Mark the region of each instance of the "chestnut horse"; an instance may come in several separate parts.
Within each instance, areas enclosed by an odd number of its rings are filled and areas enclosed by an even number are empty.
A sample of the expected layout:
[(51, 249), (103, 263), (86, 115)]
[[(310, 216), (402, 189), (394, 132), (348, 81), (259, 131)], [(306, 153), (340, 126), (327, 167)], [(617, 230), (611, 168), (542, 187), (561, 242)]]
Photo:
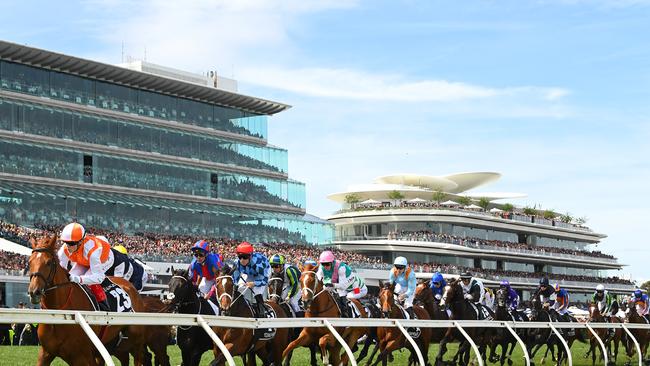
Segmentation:
[[(264, 365), (274, 364), (278, 366), (282, 364), (283, 356), (282, 352), (289, 342), (289, 328), (277, 328), (272, 339), (266, 340), (259, 340), (259, 336), (251, 329), (241, 328), (221, 328), (215, 330), (232, 356), (248, 356), (247, 365), (255, 365), (255, 353), (262, 360)], [(255, 314), (252, 308), (235, 286), (231, 269), (224, 265), (221, 275), (215, 279), (215, 286), (218, 305), (223, 315), (248, 318), (254, 318)], [(278, 318), (286, 318), (287, 316), (284, 310), (276, 303), (267, 301), (266, 305), (273, 310)], [(218, 348), (214, 345), (215, 365), (224, 364), (225, 357)]]
[[(387, 366), (388, 356), (394, 351), (406, 347), (410, 349), (413, 348), (399, 328), (391, 327), (379, 327), (377, 330), (379, 341), (379, 347), (381, 351), (377, 359), (373, 365), (377, 365), (381, 361), (383, 366)], [(384, 283), (380, 291), (379, 298), (382, 313), (384, 318), (397, 319), (405, 319), (404, 310), (399, 307), (395, 302), (394, 284)], [(420, 328), (420, 335), (415, 341), (423, 357), (425, 364), (424, 366), (428, 365), (428, 350), (432, 332), (430, 328)], [(426, 310), (419, 306), (413, 306), (413, 311), (416, 317), (420, 320), (428, 320), (430, 319)], [(409, 364), (417, 359), (412, 350)]]
[[(599, 309), (597, 304), (592, 302), (589, 307), (589, 315), (588, 322), (599, 323), (605, 323), (606, 321), (602, 315)], [(596, 349), (600, 350), (601, 353), (600, 360), (604, 358), (598, 342), (595, 336), (590, 332), (589, 333), (590, 346), (589, 349), (588, 354), (590, 353), (592, 357), (592, 365), (596, 365)], [(602, 328), (595, 328), (594, 331), (599, 338), (605, 343), (607, 343), (606, 337), (609, 330)]]
[[(306, 311), (305, 318), (315, 317), (326, 318), (341, 317), (341, 311), (332, 293), (325, 289), (323, 282), (317, 278), (316, 274), (318, 269), (317, 265), (307, 264), (302, 268), (300, 280), (302, 286), (301, 297)], [(348, 360), (347, 354), (341, 359), (340, 352), (341, 346), (333, 335), (327, 328), (315, 327), (305, 327), (296, 340), (292, 341), (283, 352), (284, 359), (297, 347), (308, 347), (314, 344), (318, 343), (325, 366), (329, 364), (335, 365), (347, 364)], [(342, 337), (351, 349), (354, 344), (361, 336), (367, 332), (367, 328), (359, 327), (335, 328)], [(351, 300), (363, 318), (367, 317), (366, 311), (358, 300)]]
[[(60, 265), (56, 251), (56, 236), (50, 236), (31, 241), (33, 250), (29, 259), (30, 279), (28, 290), (31, 302), (35, 304), (40, 303), (42, 309), (73, 310), (95, 310), (92, 302), (80, 285), (69, 281), (69, 273)], [(41, 345), (38, 358), (37, 365), (50, 365), (55, 357), (59, 357), (71, 365), (97, 365), (98, 351), (79, 325), (41, 324), (38, 328), (38, 334)], [(128, 334), (128, 341), (136, 365), (142, 365), (145, 339), (145, 330), (143, 326), (133, 325), (129, 326), (91, 326), (104, 344), (116, 341), (121, 329), (126, 329)], [(137, 312), (143, 312), (145, 307), (135, 288), (126, 279), (115, 277), (108, 277), (129, 295), (133, 310)], [(129, 364), (128, 354), (122, 354), (120, 360), (122, 364)]]

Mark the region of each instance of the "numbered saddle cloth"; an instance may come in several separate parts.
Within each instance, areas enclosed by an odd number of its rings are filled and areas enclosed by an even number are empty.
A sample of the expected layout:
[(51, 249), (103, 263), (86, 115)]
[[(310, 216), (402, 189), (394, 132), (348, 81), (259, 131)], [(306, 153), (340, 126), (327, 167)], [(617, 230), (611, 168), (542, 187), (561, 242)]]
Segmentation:
[[(262, 329), (257, 329), (255, 332), (258, 340), (269, 340), (274, 338), (276, 333), (276, 328), (264, 328)], [(264, 304), (266, 310), (264, 314), (266, 318), (277, 318), (277, 315), (274, 309), (268, 304)]]
[[(407, 331), (411, 337), (411, 338), (416, 339), (420, 337), (421, 335), (421, 329), (418, 327), (411, 327), (407, 328)], [(408, 320), (418, 320), (417, 316), (414, 310), (414, 318), (410, 319), (410, 317), (407, 311), (400, 305), (398, 305), (398, 306), (402, 313), (404, 317), (404, 319)]]
[(114, 312), (133, 312), (132, 305), (130, 297), (127, 292), (107, 278), (102, 284), (102, 286), (107, 296), (107, 300), (110, 310)]

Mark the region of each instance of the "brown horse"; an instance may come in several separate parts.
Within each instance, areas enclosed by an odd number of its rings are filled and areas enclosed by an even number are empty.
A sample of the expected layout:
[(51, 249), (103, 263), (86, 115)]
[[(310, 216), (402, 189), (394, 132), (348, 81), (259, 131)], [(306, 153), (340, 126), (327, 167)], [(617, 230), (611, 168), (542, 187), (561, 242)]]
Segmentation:
[[(259, 332), (264, 330), (253, 331), (252, 329), (238, 328), (220, 328), (215, 330), (232, 356), (247, 356), (247, 365), (255, 365), (255, 355), (259, 356), (265, 365), (272, 363), (279, 366), (284, 358), (282, 352), (289, 342), (289, 328), (277, 328), (272, 339), (266, 340), (259, 340)], [(235, 287), (230, 269), (225, 266), (222, 270), (222, 275), (215, 279), (215, 286), (218, 305), (223, 315), (250, 318), (255, 318), (255, 313), (244, 297)], [(286, 312), (275, 302), (266, 302), (267, 306), (273, 310), (278, 318), (287, 318)], [(214, 351), (215, 359), (214, 364), (218, 365), (224, 362), (225, 357), (215, 344)]]
[[(42, 309), (73, 310), (95, 310), (93, 304), (80, 285), (69, 281), (69, 274), (59, 263), (56, 251), (56, 236), (50, 236), (31, 241), (33, 250), (29, 259), (30, 279), (28, 291), (32, 303), (41, 305)], [(42, 324), (38, 328), (38, 334), (41, 345), (38, 358), (37, 365), (50, 365), (55, 357), (60, 357), (70, 365), (97, 365), (98, 352), (81, 327), (76, 325)], [(91, 326), (104, 344), (115, 341), (124, 328), (128, 334), (128, 341), (136, 365), (141, 365), (143, 356), (145, 333), (144, 326)], [(144, 311), (144, 304), (134, 287), (125, 279), (110, 276), (110, 280), (122, 288), (130, 297), (133, 310), (139, 312)], [(121, 356), (120, 360), (121, 364), (129, 364), (128, 354)]]
[[(376, 361), (373, 365), (377, 365), (381, 361), (383, 366), (387, 366), (388, 356), (394, 351), (406, 347), (413, 348), (399, 328), (391, 327), (379, 327), (377, 330), (379, 341), (379, 347), (381, 351)], [(379, 299), (381, 306), (381, 310), (385, 318), (396, 319), (405, 319), (405, 312), (395, 302), (395, 294), (394, 290), (395, 284), (384, 283), (379, 295)], [(428, 365), (428, 350), (431, 337), (431, 328), (421, 328), (419, 337), (415, 339), (417, 345), (423, 357), (425, 364), (420, 366)], [(413, 311), (416, 317), (421, 320), (429, 320), (430, 318), (426, 310), (419, 306), (413, 306)], [(417, 360), (412, 350), (410, 362)]]
[[(650, 339), (650, 331), (646, 329), (636, 329), (630, 328), (630, 331), (640, 345), (641, 353), (641, 357), (644, 358), (647, 350)], [(638, 312), (634, 303), (629, 303), (625, 322), (633, 324), (647, 324), (646, 320)], [(631, 358), (636, 352), (635, 345), (629, 337), (626, 337), (626, 351), (628, 358), (629, 363)]]
[[(309, 264), (302, 267), (300, 281), (302, 286), (301, 297), (306, 311), (305, 318), (320, 317), (324, 318), (341, 317), (341, 311), (333, 295), (325, 288), (323, 282), (316, 277), (318, 266)], [(331, 365), (347, 364), (348, 360), (347, 354), (341, 359), (340, 352), (341, 346), (333, 335), (327, 328), (315, 327), (305, 327), (296, 340), (292, 341), (283, 352), (284, 359), (297, 347), (308, 347), (317, 343), (320, 348), (324, 365), (333, 364)], [(345, 329), (341, 328), (335, 328), (351, 349), (354, 344), (368, 329), (360, 327), (350, 327)], [(367, 318), (366, 311), (358, 300), (352, 300), (362, 317)]]
[[(604, 317), (601, 313), (599, 309), (598, 304), (591, 302), (589, 308), (589, 317), (587, 322), (598, 323), (605, 323), (606, 321)], [(595, 336), (589, 331), (589, 339), (590, 347), (588, 353), (590, 353), (592, 357), (592, 365), (596, 365), (596, 350), (600, 348), (599, 344)], [(599, 338), (605, 343), (607, 342), (606, 337), (608, 332), (607, 329), (601, 328), (595, 328), (594, 331)], [(604, 359), (601, 349), (600, 361)]]

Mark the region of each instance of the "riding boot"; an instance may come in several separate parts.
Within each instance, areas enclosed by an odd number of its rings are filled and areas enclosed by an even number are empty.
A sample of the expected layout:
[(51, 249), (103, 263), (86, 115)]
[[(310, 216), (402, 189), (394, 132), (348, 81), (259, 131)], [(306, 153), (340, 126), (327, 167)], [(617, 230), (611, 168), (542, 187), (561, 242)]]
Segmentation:
[(262, 294), (256, 294), (254, 298), (255, 298), (256, 306), (257, 317), (260, 318), (266, 318), (266, 306), (265, 308), (264, 300)]
[(98, 301), (99, 309), (101, 311), (105, 312), (109, 312), (111, 311), (109, 307), (107, 299), (102, 301)]
[(413, 320), (415, 319), (413, 307), (411, 306), (406, 309), (407, 314), (408, 312), (409, 318), (409, 319)]
[(350, 318), (351, 316), (350, 317), (347, 301), (347, 297), (344, 295), (340, 296), (339, 297), (339, 304), (341, 312), (341, 316), (346, 318)]

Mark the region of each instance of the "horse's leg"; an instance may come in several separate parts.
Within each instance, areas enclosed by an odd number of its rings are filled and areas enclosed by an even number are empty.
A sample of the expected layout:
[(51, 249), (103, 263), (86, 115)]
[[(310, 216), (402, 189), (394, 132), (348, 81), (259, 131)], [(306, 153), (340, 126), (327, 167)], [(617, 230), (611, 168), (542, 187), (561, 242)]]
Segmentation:
[(49, 366), (52, 362), (54, 360), (55, 356), (49, 353), (41, 346), (39, 349), (39, 351), (37, 363), (38, 366)]
[(374, 348), (371, 354), (366, 363), (366, 366), (370, 366), (372, 363), (372, 361), (377, 353), (380, 349), (379, 342), (377, 342), (374, 346)]
[(283, 359), (287, 359), (289, 354), (296, 348), (299, 347), (309, 345), (314, 342), (313, 338), (312, 338), (311, 334), (303, 330), (296, 339), (289, 343), (284, 351), (282, 355)]

